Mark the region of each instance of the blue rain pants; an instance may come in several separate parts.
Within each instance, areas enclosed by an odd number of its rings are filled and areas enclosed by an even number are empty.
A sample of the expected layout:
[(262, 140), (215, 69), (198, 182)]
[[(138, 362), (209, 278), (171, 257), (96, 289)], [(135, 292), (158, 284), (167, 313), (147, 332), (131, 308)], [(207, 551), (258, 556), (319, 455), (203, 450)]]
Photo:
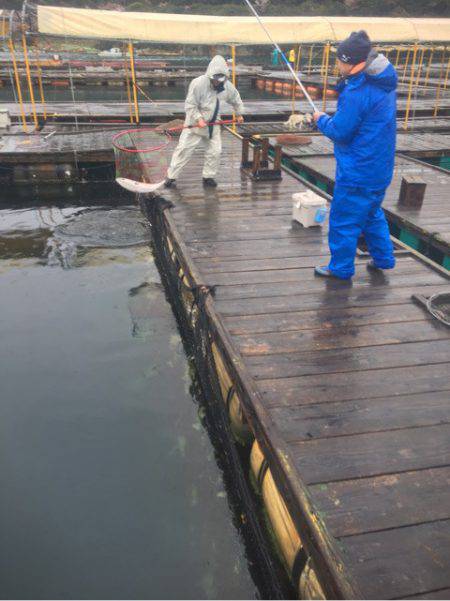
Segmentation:
[(381, 205), (385, 194), (385, 189), (375, 191), (359, 187), (354, 187), (338, 184), (335, 186), (329, 221), (329, 246), (331, 254), (331, 259), (328, 266), (331, 272), (336, 276), (343, 279), (350, 279), (355, 273), (354, 261), (356, 253), (358, 239), (361, 233), (364, 235), (368, 248), (376, 266), (383, 269), (389, 269), (395, 267), (395, 260), (387, 222)]

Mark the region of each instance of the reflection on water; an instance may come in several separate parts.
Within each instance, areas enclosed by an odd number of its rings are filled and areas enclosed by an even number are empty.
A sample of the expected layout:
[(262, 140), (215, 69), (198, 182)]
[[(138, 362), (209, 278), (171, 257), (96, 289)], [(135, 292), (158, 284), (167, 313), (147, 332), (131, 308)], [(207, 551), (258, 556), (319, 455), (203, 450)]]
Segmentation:
[(0, 338), (0, 456), (1, 498), (0, 577), (3, 598), (255, 598), (258, 592), (252, 580), (240, 535), (233, 525), (222, 476), (203, 426), (204, 416), (192, 394), (188, 363), (148, 245), (144, 244), (140, 213), (130, 205), (130, 198), (109, 196), (84, 198), (75, 189), (70, 198), (61, 191), (59, 201), (28, 198), (28, 205), (12, 196), (0, 212)]
[[(85, 102), (108, 102), (115, 101), (128, 103), (126, 87), (122, 86), (75, 86), (75, 97), (76, 101)], [(180, 81), (174, 86), (143, 86), (146, 95), (153, 101), (181, 101), (185, 99), (188, 87), (193, 77), (187, 77)], [(249, 78), (238, 80), (237, 85), (244, 100), (269, 99), (273, 100), (274, 96), (270, 94), (252, 87)], [(46, 101), (51, 102), (59, 101), (72, 102), (72, 94), (69, 86), (53, 88), (47, 86), (44, 91)], [(8, 85), (0, 89), (0, 102), (13, 102), (14, 98), (12, 88)], [(145, 102), (149, 101), (140, 93), (140, 101)]]

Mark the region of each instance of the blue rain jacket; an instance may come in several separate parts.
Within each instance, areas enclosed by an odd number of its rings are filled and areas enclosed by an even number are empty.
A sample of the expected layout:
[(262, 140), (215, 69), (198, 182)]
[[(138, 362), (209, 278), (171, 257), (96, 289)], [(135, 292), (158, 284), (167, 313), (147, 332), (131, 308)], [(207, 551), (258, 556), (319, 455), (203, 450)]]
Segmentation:
[(320, 117), (317, 124), (319, 130), (334, 142), (334, 150), (337, 163), (336, 170), (336, 184), (356, 186), (372, 190), (379, 190), (387, 188), (391, 181), (394, 167), (396, 128), (396, 98), (397, 74), (391, 63), (381, 54), (371, 53), (365, 70), (344, 80), (338, 87), (339, 95), (337, 112), (333, 117), (326, 115)]

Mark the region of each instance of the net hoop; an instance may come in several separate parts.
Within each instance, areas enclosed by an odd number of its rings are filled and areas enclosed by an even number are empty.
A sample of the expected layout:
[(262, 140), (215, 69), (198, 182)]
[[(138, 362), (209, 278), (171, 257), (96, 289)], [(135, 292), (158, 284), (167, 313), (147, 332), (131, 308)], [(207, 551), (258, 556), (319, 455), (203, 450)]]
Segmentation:
[[(120, 151), (130, 153), (138, 153), (153, 152), (165, 149), (169, 144), (171, 140), (170, 135), (164, 132), (158, 132), (153, 128), (144, 128), (140, 129), (132, 129), (121, 131), (114, 135), (112, 139), (112, 144), (114, 148)], [(146, 132), (156, 134), (162, 138), (166, 137), (163, 143), (149, 147), (145, 148), (131, 148), (123, 146), (119, 143), (120, 138), (127, 135), (144, 133)]]

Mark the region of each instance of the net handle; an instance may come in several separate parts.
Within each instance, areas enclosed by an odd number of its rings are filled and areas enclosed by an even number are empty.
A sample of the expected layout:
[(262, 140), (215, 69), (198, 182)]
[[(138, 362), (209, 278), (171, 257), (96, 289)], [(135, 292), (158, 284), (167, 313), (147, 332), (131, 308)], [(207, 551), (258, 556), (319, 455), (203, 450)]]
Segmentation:
[[(162, 150), (164, 148), (170, 143), (170, 134), (179, 131), (201, 127), (197, 124), (193, 125), (185, 125), (178, 127), (170, 128), (166, 130), (159, 132), (161, 136), (165, 135), (167, 138), (165, 142), (157, 146), (141, 149), (133, 149), (124, 147), (119, 144), (117, 140), (122, 136), (131, 133), (150, 131), (155, 133), (155, 128), (131, 129), (119, 132), (113, 136), (112, 141), (113, 147), (120, 151), (131, 153), (150, 152)], [(224, 120), (206, 123), (204, 127), (208, 127), (218, 125), (226, 125), (235, 123), (237, 121), (233, 119), (231, 120)]]

